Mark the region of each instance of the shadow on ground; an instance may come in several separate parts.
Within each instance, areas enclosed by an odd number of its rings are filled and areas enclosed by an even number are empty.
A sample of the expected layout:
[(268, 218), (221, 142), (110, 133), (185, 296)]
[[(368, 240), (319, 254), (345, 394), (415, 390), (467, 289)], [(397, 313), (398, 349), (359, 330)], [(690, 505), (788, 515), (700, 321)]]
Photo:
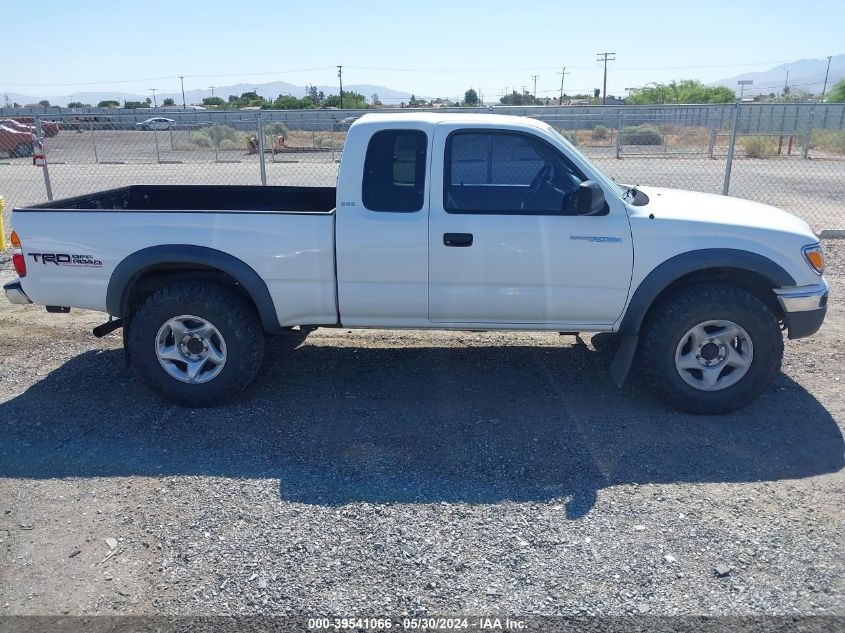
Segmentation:
[(487, 347), (368, 349), (305, 344), (295, 350), (278, 339), (269, 343), (267, 364), (257, 384), (230, 406), (195, 411), (174, 407), (148, 392), (124, 366), (122, 351), (90, 352), (73, 358), (15, 398), (0, 405), (0, 476), (35, 478), (188, 475), (279, 479), (281, 499), (314, 504), (463, 501), (473, 503), (565, 499), (568, 517), (582, 516), (592, 508), (598, 489), (619, 483), (728, 482), (772, 481), (832, 473), (843, 467), (843, 438), (833, 418), (813, 396), (783, 374), (761, 399), (739, 412), (719, 417), (691, 416), (674, 412), (637, 389), (616, 390), (607, 376), (608, 355), (580, 345), (559, 347)]

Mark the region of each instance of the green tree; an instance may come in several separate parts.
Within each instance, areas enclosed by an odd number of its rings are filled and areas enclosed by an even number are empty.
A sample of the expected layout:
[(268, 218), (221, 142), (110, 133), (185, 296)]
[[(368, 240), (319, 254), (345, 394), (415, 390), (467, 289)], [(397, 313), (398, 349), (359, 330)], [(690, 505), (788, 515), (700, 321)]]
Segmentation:
[(371, 95), (371, 105), (374, 107), (382, 106), (384, 104), (379, 100), (379, 96), (376, 92)]
[[(350, 91), (343, 91), (343, 109), (364, 109), (368, 107), (366, 99), (362, 94)], [(332, 94), (326, 97), (322, 105), (326, 107), (340, 107), (340, 96)]]
[(736, 100), (736, 95), (731, 89), (723, 86), (710, 87), (703, 84), (699, 81), (686, 79), (679, 82), (673, 81), (666, 84), (658, 83), (653, 83), (635, 92), (626, 99), (627, 104), (642, 105), (664, 103), (687, 104), (718, 103), (730, 103)]
[(202, 99), (202, 104), (207, 107), (219, 107), (224, 106), (226, 102), (220, 97), (214, 96), (216, 97), (207, 97)]
[(280, 95), (271, 103), (266, 104), (275, 109), (301, 109), (314, 108), (315, 105), (310, 96), (306, 96), (300, 99), (290, 95)]
[(477, 92), (472, 88), (471, 88), (465, 92), (464, 99), (464, 104), (471, 106), (476, 106), (479, 100)]
[(171, 106), (175, 105), (175, 102), (173, 98), (167, 98), (163, 99), (162, 106)]
[(321, 105), (325, 98), (325, 94), (321, 91), (319, 91), (317, 87), (313, 85), (309, 85), (311, 86), (306, 86), (306, 91), (307, 97), (309, 97), (313, 104), (317, 106)]
[(120, 106), (119, 102), (116, 100), (105, 100), (98, 102), (97, 107), (100, 108), (116, 108)]
[[(72, 108), (90, 108), (91, 106), (90, 104), (84, 103), (78, 101), (74, 101), (69, 103), (67, 107)], [(106, 106), (98, 106), (101, 107), (108, 107)]]
[(845, 102), (845, 78), (835, 84), (826, 95), (825, 102), (838, 103)]
[(124, 101), (124, 109), (131, 109), (148, 108), (149, 104), (145, 102), (137, 101)]
[(40, 105), (44, 107), (50, 107), (50, 105), (49, 101), (45, 99), (38, 102), (39, 104)]

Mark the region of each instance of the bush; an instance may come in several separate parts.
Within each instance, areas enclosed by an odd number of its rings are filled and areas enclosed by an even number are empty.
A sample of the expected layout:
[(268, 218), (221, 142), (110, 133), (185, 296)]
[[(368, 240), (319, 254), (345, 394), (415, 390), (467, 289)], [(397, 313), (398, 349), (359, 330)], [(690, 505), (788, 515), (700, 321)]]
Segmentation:
[(264, 128), (265, 136), (269, 136), (273, 137), (278, 136), (288, 137), (290, 131), (282, 124), (277, 122), (275, 123), (264, 124)]
[(573, 145), (576, 146), (578, 145), (577, 135), (577, 131), (572, 130), (568, 130), (558, 129), (559, 133), (568, 141)]
[(190, 132), (189, 138), (190, 142), (197, 146), (210, 148), (216, 146), (220, 149), (246, 148), (245, 135), (230, 126), (219, 124), (216, 124)]
[(811, 136), (811, 147), (816, 148), (835, 153), (845, 154), (845, 130), (841, 130), (836, 132), (832, 132), (821, 129), (814, 129)]
[(739, 142), (743, 148), (745, 156), (749, 158), (764, 158), (771, 157), (776, 152), (776, 145), (773, 138), (759, 135), (743, 137)]
[(607, 139), (609, 134), (608, 129), (604, 126), (600, 125), (596, 125), (592, 131), (592, 140), (603, 140)]
[(630, 126), (623, 128), (621, 142), (624, 145), (662, 145), (662, 134), (659, 129), (645, 125), (639, 126)]

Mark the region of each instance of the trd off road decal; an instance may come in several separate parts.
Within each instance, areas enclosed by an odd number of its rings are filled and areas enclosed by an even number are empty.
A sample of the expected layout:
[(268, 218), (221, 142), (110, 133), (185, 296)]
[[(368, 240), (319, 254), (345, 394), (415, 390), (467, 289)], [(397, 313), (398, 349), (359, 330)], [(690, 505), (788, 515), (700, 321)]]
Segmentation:
[(52, 264), (59, 266), (72, 267), (102, 268), (102, 262), (91, 255), (82, 255), (59, 253), (27, 253), (36, 263), (39, 262), (45, 265)]

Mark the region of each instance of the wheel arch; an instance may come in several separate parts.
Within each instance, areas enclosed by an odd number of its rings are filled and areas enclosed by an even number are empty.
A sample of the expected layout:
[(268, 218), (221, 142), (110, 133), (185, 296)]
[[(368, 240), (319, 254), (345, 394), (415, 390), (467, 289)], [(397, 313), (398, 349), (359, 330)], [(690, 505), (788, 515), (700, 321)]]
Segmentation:
[(618, 387), (624, 385), (637, 347), (640, 329), (649, 312), (663, 298), (676, 289), (691, 283), (713, 281), (726, 283), (738, 286), (748, 291), (759, 299), (777, 315), (781, 309), (771, 288), (797, 285), (794, 278), (781, 266), (767, 257), (752, 252), (736, 249), (701, 249), (680, 254), (666, 260), (659, 265), (646, 276), (633, 293), (619, 327), (621, 342), (611, 366), (611, 376)]
[(139, 290), (150, 291), (176, 280), (195, 279), (199, 276), (233, 287), (245, 297), (254, 307), (265, 331), (272, 332), (281, 329), (273, 301), (265, 282), (252, 267), (241, 260), (225, 252), (208, 247), (183, 244), (172, 244), (144, 248), (125, 257), (113, 271), (107, 288), (106, 305), (108, 313), (116, 317), (127, 318), (134, 310), (139, 300)]

